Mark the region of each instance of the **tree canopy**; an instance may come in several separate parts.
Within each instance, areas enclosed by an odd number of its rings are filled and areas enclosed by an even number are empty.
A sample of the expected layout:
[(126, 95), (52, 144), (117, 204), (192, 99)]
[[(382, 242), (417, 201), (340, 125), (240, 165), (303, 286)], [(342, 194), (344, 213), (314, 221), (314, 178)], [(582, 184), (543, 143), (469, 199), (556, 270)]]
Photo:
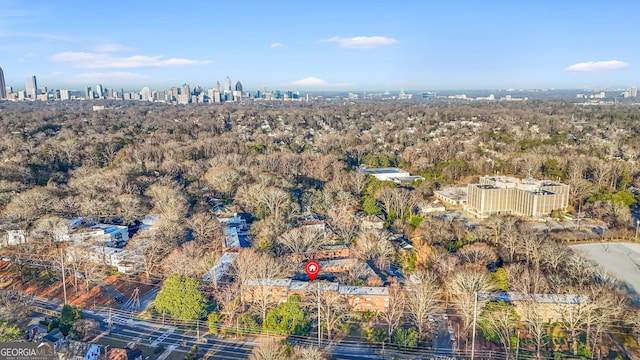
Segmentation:
[(176, 274), (173, 274), (166, 279), (161, 290), (158, 294), (154, 303), (155, 307), (158, 312), (163, 312), (177, 319), (190, 320), (198, 319), (203, 316), (207, 304), (207, 300), (200, 290), (199, 283), (196, 279)]

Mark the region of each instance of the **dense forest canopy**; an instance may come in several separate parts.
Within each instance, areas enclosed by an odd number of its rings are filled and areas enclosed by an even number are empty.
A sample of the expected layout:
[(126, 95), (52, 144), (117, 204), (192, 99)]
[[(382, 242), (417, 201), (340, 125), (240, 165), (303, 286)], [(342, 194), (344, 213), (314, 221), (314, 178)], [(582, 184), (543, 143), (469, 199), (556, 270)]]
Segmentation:
[[(573, 355), (594, 353), (605, 332), (617, 330), (640, 334), (640, 313), (628, 301), (618, 282), (570, 249), (563, 242), (589, 236), (576, 231), (539, 231), (524, 219), (511, 216), (490, 218), (474, 224), (419, 213), (416, 208), (432, 199), (434, 189), (450, 184), (469, 184), (484, 175), (496, 174), (559, 180), (570, 185), (568, 214), (583, 213), (607, 228), (607, 238), (632, 238), (636, 225), (633, 215), (640, 192), (640, 110), (633, 106), (583, 106), (563, 101), (460, 103), (310, 103), (304, 102), (177, 106), (137, 102), (106, 102), (106, 110), (93, 111), (91, 102), (29, 103), (0, 102), (0, 225), (7, 230), (25, 230), (30, 241), (11, 249), (12, 265), (23, 280), (49, 284), (59, 281), (56, 244), (62, 236), (55, 231), (66, 219), (78, 217), (136, 228), (149, 213), (160, 216), (153, 234), (135, 235), (125, 246), (142, 261), (147, 282), (166, 280), (157, 311), (190, 320), (207, 319), (211, 332), (263, 329), (284, 333), (307, 334), (315, 306), (298, 296), (279, 303), (270, 292), (258, 289), (247, 300), (239, 287), (257, 278), (262, 283), (295, 275), (302, 261), (330, 244), (349, 247), (350, 270), (336, 275), (333, 281), (351, 286), (385, 286), (391, 307), (375, 316), (386, 328), (363, 321), (362, 337), (374, 342), (425, 343), (433, 331), (431, 314), (449, 310), (456, 314), (460, 336), (469, 339), (474, 317), (474, 293), (508, 291), (524, 294), (583, 294), (591, 299), (579, 320), (554, 324), (536, 313), (519, 314), (507, 302), (482, 300), (479, 324), (485, 338), (511, 353), (517, 325), (528, 333), (527, 346), (538, 357), (550, 348), (551, 337), (560, 330)], [(199, 280), (223, 252), (224, 229), (213, 209), (227, 206), (250, 221), (251, 244), (239, 252), (233, 266), (233, 281), (204, 289)], [(350, 330), (342, 325), (354, 317), (344, 296), (318, 296), (319, 316), (328, 339)], [(79, 257), (67, 263), (76, 293), (103, 283), (110, 270)], [(398, 167), (425, 178), (407, 185), (381, 181), (357, 171), (361, 167)], [(52, 264), (50, 271), (33, 270), (22, 258)], [(322, 219), (322, 232), (299, 225), (310, 219)], [(189, 304), (172, 301), (182, 291), (189, 290)], [(365, 220), (381, 222), (381, 228), (365, 227)], [(567, 214), (560, 211), (551, 215), (561, 220)], [(411, 279), (400, 286), (398, 277)]]

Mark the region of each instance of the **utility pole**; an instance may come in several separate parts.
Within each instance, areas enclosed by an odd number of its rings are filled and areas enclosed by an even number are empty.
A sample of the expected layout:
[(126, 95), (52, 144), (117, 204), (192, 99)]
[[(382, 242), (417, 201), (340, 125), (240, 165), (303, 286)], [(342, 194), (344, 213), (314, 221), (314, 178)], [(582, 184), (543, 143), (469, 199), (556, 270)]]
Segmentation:
[(638, 232), (640, 224), (640, 219), (638, 219), (637, 221), (636, 219), (636, 224), (635, 239), (637, 242), (638, 238)]
[(578, 227), (580, 226), (581, 214), (581, 203), (579, 203), (578, 218)]
[(478, 292), (476, 291), (474, 294), (474, 314), (473, 318), (472, 339), (471, 360), (474, 360), (475, 350), (476, 329), (477, 313)]
[(519, 350), (520, 336), (520, 332), (518, 329), (517, 334), (517, 340), (516, 349), (515, 360), (518, 360)]
[(59, 243), (55, 244), (58, 246), (60, 251), (61, 263), (62, 280), (63, 284), (64, 302), (65, 305), (67, 305), (67, 299), (66, 284), (66, 280), (64, 266), (64, 258), (62, 249), (60, 246), (59, 248)]
[(321, 319), (320, 294), (320, 290), (319, 281), (317, 284), (317, 300), (318, 320), (317, 318), (318, 324), (317, 323), (318, 330), (318, 347), (320, 350), (321, 344)]

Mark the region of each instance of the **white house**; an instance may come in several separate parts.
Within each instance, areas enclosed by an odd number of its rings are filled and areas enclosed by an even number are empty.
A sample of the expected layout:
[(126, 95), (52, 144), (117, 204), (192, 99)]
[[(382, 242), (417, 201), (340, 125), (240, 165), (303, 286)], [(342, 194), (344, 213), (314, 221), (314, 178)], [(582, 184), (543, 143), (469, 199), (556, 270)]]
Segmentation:
[(74, 246), (72, 245), (66, 249), (66, 255), (67, 261), (74, 261), (79, 258), (86, 258), (93, 263), (116, 267), (120, 273), (129, 274), (133, 274), (138, 273), (144, 270), (143, 264), (139, 256), (127, 250), (112, 247), (95, 245), (85, 246)]
[(127, 226), (123, 226), (110, 224), (78, 225), (74, 221), (66, 234), (62, 236), (62, 240), (77, 243), (82, 243), (88, 240), (92, 240), (96, 243), (101, 243), (107, 246), (123, 246), (129, 239)]
[(22, 244), (26, 242), (26, 232), (23, 230), (4, 230), (4, 234), (0, 235), (0, 246), (6, 246), (17, 245)]

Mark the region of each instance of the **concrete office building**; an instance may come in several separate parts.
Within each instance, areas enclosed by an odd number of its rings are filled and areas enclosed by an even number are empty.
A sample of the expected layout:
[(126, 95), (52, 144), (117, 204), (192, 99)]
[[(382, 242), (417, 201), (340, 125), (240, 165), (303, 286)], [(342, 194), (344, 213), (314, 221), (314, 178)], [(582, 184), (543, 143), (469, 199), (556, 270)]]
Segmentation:
[(25, 80), (25, 85), (26, 97), (30, 99), (35, 100), (37, 95), (37, 87), (36, 76), (30, 76), (32, 77), (27, 77)]
[(564, 210), (568, 207), (569, 186), (561, 183), (548, 180), (535, 180), (530, 178), (521, 180), (513, 177), (497, 176), (486, 176), (481, 178), (479, 184), (469, 184), (466, 210), (479, 217), (485, 217), (493, 215), (505, 215), (509, 214), (536, 217), (542, 217), (550, 215), (553, 210)]
[(60, 90), (60, 100), (66, 101), (64, 100), (70, 100), (70, 95), (69, 90), (68, 90), (62, 89), (64, 90)]

